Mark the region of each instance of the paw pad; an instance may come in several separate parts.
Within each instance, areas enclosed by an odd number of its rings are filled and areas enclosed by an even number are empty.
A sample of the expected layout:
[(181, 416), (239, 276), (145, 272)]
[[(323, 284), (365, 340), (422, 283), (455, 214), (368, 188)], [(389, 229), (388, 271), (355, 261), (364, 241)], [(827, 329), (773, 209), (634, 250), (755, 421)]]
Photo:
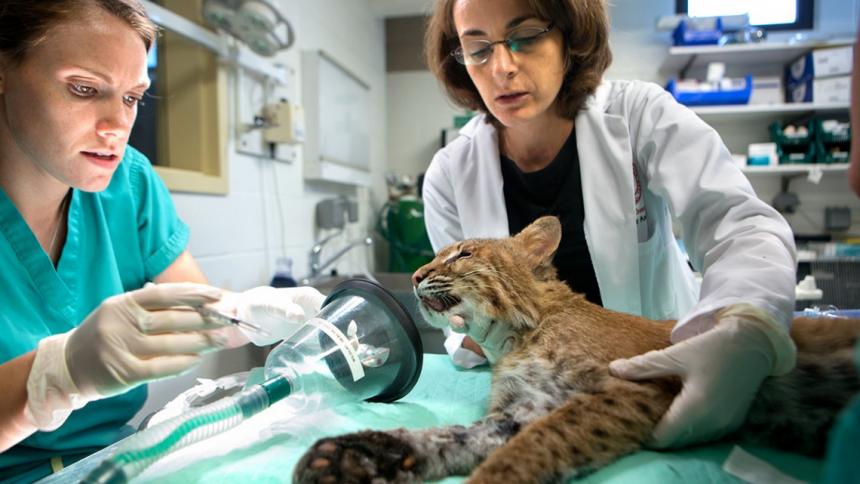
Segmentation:
[(338, 448), (334, 442), (330, 441), (326, 441), (318, 445), (317, 450), (324, 453), (334, 453)]
[(294, 478), (294, 482), (300, 483), (379, 482), (414, 482), (416, 477), (412, 474), (418, 466), (418, 457), (408, 444), (390, 433), (366, 431), (321, 440), (311, 447), (296, 466)]

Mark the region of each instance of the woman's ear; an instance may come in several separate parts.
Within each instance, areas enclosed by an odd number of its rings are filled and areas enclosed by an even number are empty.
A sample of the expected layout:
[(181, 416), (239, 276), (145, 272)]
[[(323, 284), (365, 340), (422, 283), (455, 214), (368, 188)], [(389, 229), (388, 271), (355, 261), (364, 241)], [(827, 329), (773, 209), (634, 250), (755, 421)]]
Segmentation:
[(562, 234), (561, 225), (557, 217), (550, 216), (546, 216), (538, 219), (524, 229), (513, 238), (517, 242), (523, 250), (522, 254), (526, 259), (531, 268), (534, 269), (550, 261), (558, 248), (560, 243)]

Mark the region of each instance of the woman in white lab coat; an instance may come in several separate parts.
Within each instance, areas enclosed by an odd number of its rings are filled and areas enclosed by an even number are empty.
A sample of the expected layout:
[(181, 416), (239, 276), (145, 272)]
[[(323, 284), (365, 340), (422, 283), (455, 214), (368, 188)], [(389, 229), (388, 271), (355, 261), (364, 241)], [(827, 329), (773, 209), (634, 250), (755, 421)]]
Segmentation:
[[(716, 132), (657, 85), (641, 82), (603, 81), (602, 77), (611, 60), (606, 12), (602, 1), (446, 0), (438, 1), (426, 35), (427, 62), (455, 104), (481, 112), (460, 131), (460, 136), (436, 154), (425, 176), (424, 191), (427, 230), (435, 250), (464, 238), (509, 236), (543, 214), (559, 215), (563, 228), (562, 244), (555, 259), (561, 278), (577, 291), (608, 308), (656, 319), (678, 319), (670, 349), (612, 363), (614, 375), (638, 380), (670, 374), (681, 376), (685, 387), (654, 433), (654, 446), (679, 446), (720, 436), (738, 427), (758, 386), (766, 376), (788, 371), (794, 364), (794, 347), (787, 335), (794, 301), (795, 251), (791, 229), (776, 211), (758, 198)], [(457, 362), (472, 364), (480, 353), (495, 359), (505, 336), (467, 326), (466, 334), (450, 336), (445, 345)], [(700, 290), (673, 235), (672, 222), (678, 222), (692, 265), (704, 275)]]

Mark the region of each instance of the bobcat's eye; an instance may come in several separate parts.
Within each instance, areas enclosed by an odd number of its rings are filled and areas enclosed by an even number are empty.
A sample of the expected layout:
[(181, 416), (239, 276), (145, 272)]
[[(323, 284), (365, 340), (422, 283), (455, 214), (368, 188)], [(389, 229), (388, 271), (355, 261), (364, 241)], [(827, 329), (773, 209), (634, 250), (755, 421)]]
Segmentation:
[(452, 257), (451, 256), (450, 262), (454, 262), (454, 261), (470, 257), (473, 256), (471, 252), (467, 250), (461, 249), (461, 250)]
[(459, 252), (453, 254), (445, 260), (445, 264), (450, 264), (460, 259), (467, 258), (473, 256), (471, 251), (461, 249)]

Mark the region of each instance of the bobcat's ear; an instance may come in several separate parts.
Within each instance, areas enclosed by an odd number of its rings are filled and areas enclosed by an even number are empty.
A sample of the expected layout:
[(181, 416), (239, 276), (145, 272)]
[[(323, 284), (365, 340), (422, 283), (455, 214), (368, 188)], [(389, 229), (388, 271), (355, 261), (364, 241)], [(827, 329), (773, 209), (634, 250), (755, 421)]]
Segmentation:
[(523, 253), (533, 270), (538, 267), (547, 262), (551, 261), (552, 257), (558, 248), (562, 236), (561, 225), (557, 217), (551, 216), (546, 216), (538, 219), (524, 229), (513, 238), (523, 248)]

